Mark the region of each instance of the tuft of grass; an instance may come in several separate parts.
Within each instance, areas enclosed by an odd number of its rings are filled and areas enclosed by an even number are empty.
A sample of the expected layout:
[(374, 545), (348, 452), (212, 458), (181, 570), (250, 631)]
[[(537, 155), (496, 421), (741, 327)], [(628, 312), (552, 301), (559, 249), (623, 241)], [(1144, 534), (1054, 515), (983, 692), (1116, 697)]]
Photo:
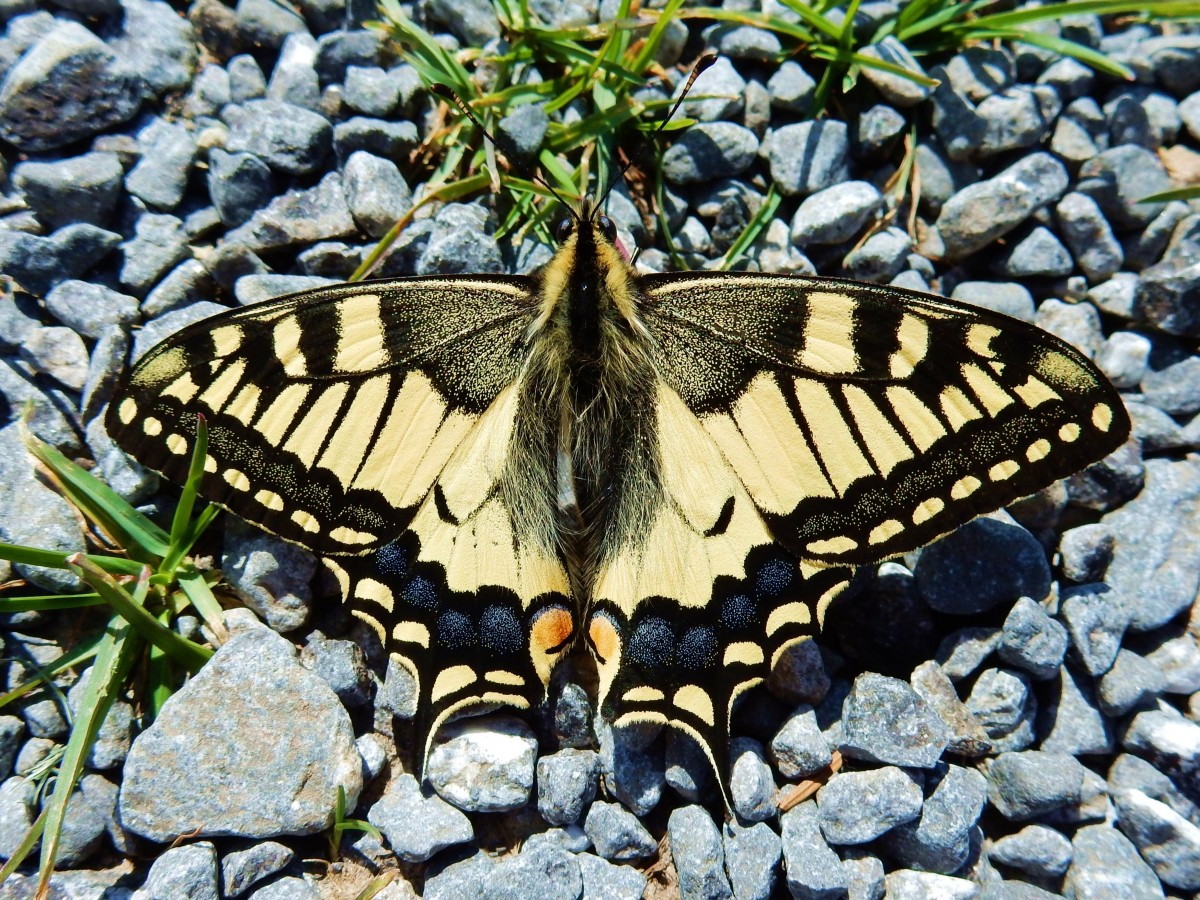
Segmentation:
[[(350, 280), (367, 276), (420, 207), (428, 202), (455, 200), (490, 189), (501, 195), (502, 218), (496, 234), (517, 236), (530, 231), (549, 243), (554, 196), (549, 188), (533, 179), (535, 170), (569, 202), (578, 202), (593, 188), (605, 189), (623, 166), (618, 156), (618, 138), (631, 128), (645, 133), (657, 128), (671, 99), (640, 99), (634, 95), (656, 76), (666, 88), (672, 87), (655, 59), (668, 23), (679, 13), (685, 0), (670, 0), (651, 17), (631, 15), (632, 0), (623, 0), (614, 20), (577, 29), (551, 29), (537, 21), (526, 0), (496, 0), (495, 6), (506, 36), (505, 46), (492, 54), (470, 49), (451, 54), (409, 16), (398, 0), (380, 0), (381, 22), (376, 23), (396, 44), (427, 86), (445, 85), (452, 89), (494, 135), (499, 121), (523, 104), (539, 103), (552, 118), (536, 158), (524, 165), (497, 166), (496, 150), (482, 139), (475, 124), (442, 105), (442, 121), (420, 151), (432, 167), (430, 187), (411, 212), (389, 232)], [(552, 115), (575, 103), (581, 114), (556, 122)], [(487, 67), (486, 87), (476, 78), (469, 63)], [(677, 119), (668, 128), (675, 129), (693, 124), (689, 119)]]
[(207, 444), (207, 432), (201, 418), (188, 481), (183, 490), (168, 533), (85, 470), (33, 436), (27, 437), (28, 451), (40, 465), (44, 476), (89, 521), (100, 552), (67, 554), (0, 542), (0, 559), (73, 571), (93, 590), (87, 593), (0, 598), (0, 612), (73, 610), (105, 605), (110, 613), (101, 630), (40, 669), (24, 683), (0, 696), (0, 708), (43, 685), (56, 692), (53, 677), (89, 662), (82, 698), (72, 712), (60, 694), (60, 705), (69, 715), (70, 732), (66, 746), (36, 773), (39, 795), (47, 795), (41, 813), (14, 854), (0, 870), (0, 884), (25, 861), (40, 841), (38, 896), (47, 896), (69, 800), (78, 783), (105, 717), (118, 698), (129, 696), (139, 710), (142, 728), (149, 724), (185, 676), (197, 672), (214, 651), (179, 634), (172, 626), (181, 614), (195, 609), (219, 641), (225, 636), (221, 607), (211, 589), (219, 575), (201, 571), (186, 557), (219, 510), (212, 505), (194, 512)]

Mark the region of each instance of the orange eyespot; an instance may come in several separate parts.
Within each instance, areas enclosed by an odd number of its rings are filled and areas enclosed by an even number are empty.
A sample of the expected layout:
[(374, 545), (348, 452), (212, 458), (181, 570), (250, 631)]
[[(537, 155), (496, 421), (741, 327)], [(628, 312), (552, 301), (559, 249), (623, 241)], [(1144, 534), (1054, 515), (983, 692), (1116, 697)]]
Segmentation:
[(552, 656), (565, 652), (574, 636), (574, 619), (569, 611), (561, 607), (550, 607), (537, 615), (531, 626), (531, 645), (542, 653)]
[(620, 636), (615, 625), (608, 616), (601, 614), (592, 615), (588, 628), (588, 639), (593, 651), (601, 663), (605, 663), (613, 658), (619, 653), (621, 642)]

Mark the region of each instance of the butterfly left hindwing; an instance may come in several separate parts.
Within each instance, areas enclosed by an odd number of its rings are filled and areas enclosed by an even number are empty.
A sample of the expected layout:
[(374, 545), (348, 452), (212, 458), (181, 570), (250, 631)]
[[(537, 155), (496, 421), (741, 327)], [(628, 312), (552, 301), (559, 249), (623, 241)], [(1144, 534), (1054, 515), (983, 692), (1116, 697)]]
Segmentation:
[(482, 703), (530, 706), (541, 698), (554, 663), (569, 645), (575, 626), (567, 578), (550, 534), (532, 534), (515, 520), (512, 509), (522, 493), (544, 493), (543, 504), (553, 503), (553, 472), (533, 470), (514, 477), (509, 456), (517, 414), (524, 335), (538, 309), (527, 279), (483, 277), (411, 279), (324, 288), (218, 316), (184, 330), (153, 348), (137, 365), (110, 407), (105, 424), (114, 440), (139, 460), (176, 481), (185, 479), (198, 413), (207, 419), (209, 439), (200, 493), (250, 521), (326, 557), (354, 614), (369, 625), (396, 661), (413, 674), (418, 691), (418, 767), (437, 725), (456, 710)]

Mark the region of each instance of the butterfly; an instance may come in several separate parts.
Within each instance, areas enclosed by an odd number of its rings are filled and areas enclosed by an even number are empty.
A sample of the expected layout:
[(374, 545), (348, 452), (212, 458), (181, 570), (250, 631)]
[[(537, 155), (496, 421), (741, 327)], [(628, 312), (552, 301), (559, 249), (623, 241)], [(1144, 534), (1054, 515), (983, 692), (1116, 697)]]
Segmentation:
[(725, 786), (730, 715), (737, 697), (763, 680), (786, 649), (817, 634), (830, 603), (858, 567), (901, 554), (1098, 460), (1125, 442), (1131, 426), (1117, 392), (1081, 353), (1043, 330), (992, 312), (898, 288), (825, 278), (748, 273), (638, 274), (627, 259), (608, 216), (586, 204), (559, 226), (557, 254), (533, 276), (412, 277), (324, 287), (218, 315), (169, 337), (144, 355), (118, 390), (105, 417), (109, 433), (130, 455), (174, 481), (185, 479), (199, 412), (210, 433), (200, 494), (254, 523), (321, 556), (335, 575), (351, 613), (367, 625), (418, 686), (415, 757), (420, 766), (441, 723), (476, 706), (540, 704), (556, 664), (581, 640), (596, 658), (599, 711), (611, 724), (662, 723), (693, 736)]

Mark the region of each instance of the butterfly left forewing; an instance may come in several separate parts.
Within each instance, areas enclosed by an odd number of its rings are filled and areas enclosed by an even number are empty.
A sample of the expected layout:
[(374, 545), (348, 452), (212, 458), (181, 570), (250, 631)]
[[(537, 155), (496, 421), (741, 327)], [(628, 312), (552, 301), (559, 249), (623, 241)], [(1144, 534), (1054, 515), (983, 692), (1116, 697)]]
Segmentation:
[(329, 287), (230, 312), (193, 325), (157, 345), (139, 361), (109, 407), (105, 425), (116, 443), (144, 464), (178, 482), (185, 480), (198, 413), (207, 420), (209, 441), (200, 493), (263, 528), (322, 554), (361, 554), (394, 538), (413, 515), (453, 451), (498, 394), (516, 378), (521, 362), (521, 340), (534, 310), (530, 288), (523, 279), (479, 278), (409, 279)]
[(747, 274), (695, 274), (646, 277), (645, 323), (659, 345), (662, 376), (676, 387), (746, 487), (775, 537), (801, 558), (835, 564), (865, 564), (921, 546), (975, 516), (999, 508), (1101, 458), (1125, 441), (1130, 425), (1118, 394), (1078, 351), (1040, 329), (1003, 316), (908, 291), (839, 280)]
[(599, 662), (601, 710), (616, 725), (655, 721), (688, 732), (699, 744), (724, 786), (728, 771), (728, 729), (733, 703), (741, 693), (765, 679), (783, 649), (816, 633), (827, 606), (848, 580), (848, 570), (802, 563), (778, 546), (747, 492), (711, 438), (673, 389), (660, 381), (655, 401), (658, 497), (641, 529), (605, 555), (594, 586), (587, 635)]

